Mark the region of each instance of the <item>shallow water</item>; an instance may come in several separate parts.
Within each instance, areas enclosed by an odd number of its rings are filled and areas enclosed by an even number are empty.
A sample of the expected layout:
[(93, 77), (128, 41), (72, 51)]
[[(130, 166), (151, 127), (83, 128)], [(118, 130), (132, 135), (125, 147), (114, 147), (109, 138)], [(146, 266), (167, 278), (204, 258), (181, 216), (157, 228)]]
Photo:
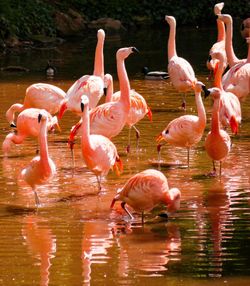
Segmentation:
[[(178, 187), (182, 192), (181, 209), (167, 219), (161, 218), (157, 215), (165, 212), (164, 206), (159, 206), (146, 216), (144, 226), (141, 225), (140, 215), (136, 213), (133, 222), (118, 208), (112, 212), (109, 207), (116, 190), (124, 184), (129, 177), (138, 172), (148, 168), (159, 168), (151, 163), (158, 160), (155, 138), (165, 127), (169, 121), (184, 113), (179, 109), (181, 102), (181, 95), (177, 93), (168, 81), (149, 81), (144, 79), (141, 73), (141, 68), (146, 65), (153, 69), (167, 69), (166, 48), (167, 30), (126, 34), (120, 37), (107, 35), (105, 46), (105, 70), (115, 76), (115, 89), (118, 89), (114, 54), (119, 47), (134, 45), (142, 52), (137, 55), (132, 55), (126, 62), (131, 86), (144, 96), (153, 112), (152, 123), (146, 117), (137, 125), (141, 134), (139, 150), (135, 149), (135, 137), (132, 131), (132, 153), (126, 156), (128, 128), (124, 129), (114, 140), (123, 161), (124, 171), (119, 177), (111, 172), (103, 181), (103, 190), (98, 194), (96, 178), (85, 166), (81, 156), (80, 141), (78, 136), (75, 145), (75, 168), (67, 144), (70, 127), (79, 119), (68, 111), (60, 123), (62, 133), (49, 134), (49, 152), (57, 167), (57, 174), (49, 183), (39, 188), (39, 195), (42, 205), (37, 212), (34, 207), (34, 195), (30, 188), (19, 179), (20, 172), (35, 155), (37, 144), (35, 139), (29, 138), (22, 144), (13, 147), (9, 157), (3, 157), (1, 151), (0, 182), (1, 186), (0, 207), (0, 285), (128, 285), (160, 285), (167, 282), (176, 285), (249, 285), (250, 254), (250, 156), (250, 126), (249, 97), (242, 105), (243, 120), (239, 135), (232, 138), (232, 149), (223, 166), (221, 178), (205, 176), (213, 167), (204, 149), (204, 138), (210, 128), (211, 102), (208, 98), (204, 101), (207, 113), (208, 121), (203, 139), (190, 153), (190, 169), (186, 167), (186, 150), (167, 145), (162, 150), (162, 159), (169, 164), (161, 167), (161, 171), (168, 177), (170, 187)], [(30, 68), (30, 73), (1, 73), (0, 82), (0, 92), (2, 107), (0, 118), (0, 143), (11, 130), (5, 120), (5, 112), (11, 104), (22, 101), (27, 87), (34, 82), (48, 82), (56, 85), (66, 91), (78, 76), (92, 72), (95, 34), (78, 42), (69, 42), (50, 50), (30, 49), (20, 54), (13, 52), (0, 58), (1, 66), (12, 65), (22, 65)], [(208, 51), (216, 37), (216, 31), (200, 29), (180, 30), (177, 37), (177, 50), (193, 64), (198, 79), (204, 82), (208, 87), (212, 86), (205, 65)], [(53, 81), (46, 79), (42, 70), (50, 57), (58, 68), (58, 73)], [(187, 113), (196, 114), (194, 95), (190, 94), (187, 98)], [(239, 39), (236, 49), (238, 57), (246, 56), (246, 48)]]

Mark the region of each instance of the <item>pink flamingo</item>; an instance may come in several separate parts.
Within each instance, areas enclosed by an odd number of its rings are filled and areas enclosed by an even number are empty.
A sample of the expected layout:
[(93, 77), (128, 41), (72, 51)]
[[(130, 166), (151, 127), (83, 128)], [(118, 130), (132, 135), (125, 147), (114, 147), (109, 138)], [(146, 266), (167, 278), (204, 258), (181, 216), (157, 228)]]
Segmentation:
[(208, 134), (205, 140), (205, 147), (206, 151), (209, 156), (213, 161), (213, 172), (212, 175), (216, 174), (215, 162), (214, 161), (219, 161), (220, 163), (220, 177), (221, 175), (221, 161), (226, 158), (226, 157), (230, 151), (231, 147), (231, 141), (230, 137), (226, 131), (221, 129), (220, 130), (219, 112), (221, 104), (221, 96), (222, 92), (220, 88), (215, 87), (207, 90), (212, 94), (212, 96), (214, 101), (213, 106), (212, 115), (211, 130)]
[(56, 114), (65, 100), (66, 94), (63, 90), (56, 86), (50, 84), (44, 83), (36, 83), (31, 85), (26, 89), (26, 93), (23, 104), (18, 103), (14, 104), (7, 110), (6, 115), (7, 121), (10, 123), (11, 127), (16, 127), (16, 124), (14, 123), (15, 117), (15, 112), (21, 112), (28, 108), (35, 108), (44, 109), (48, 111), (52, 115)]
[(115, 146), (108, 138), (101, 135), (93, 134), (90, 135), (89, 118), (89, 100), (87, 96), (83, 95), (81, 103), (82, 117), (82, 131), (81, 146), (83, 158), (87, 166), (96, 176), (99, 188), (101, 191), (101, 178), (107, 175), (110, 169), (114, 167), (119, 175), (119, 168), (122, 172), (122, 163), (118, 155), (117, 150)]
[(243, 63), (246, 62), (246, 59), (238, 59), (234, 52), (233, 45), (233, 21), (231, 15), (227, 14), (222, 14), (218, 15), (218, 17), (219, 20), (224, 22), (226, 26), (226, 34), (225, 47), (228, 61), (230, 68), (239, 63)]
[(220, 52), (216, 52), (215, 54), (214, 52), (214, 57), (218, 59), (218, 68), (215, 74), (214, 85), (216, 87), (220, 89), (221, 91), (221, 99), (220, 116), (220, 120), (223, 126), (225, 127), (229, 125), (231, 126), (231, 129), (234, 134), (238, 134), (238, 127), (241, 122), (241, 106), (239, 100), (237, 96), (231, 92), (229, 92), (225, 91), (222, 85), (223, 64), (222, 60), (223, 58)]
[(222, 82), (224, 90), (234, 93), (241, 101), (244, 101), (247, 96), (249, 95), (250, 91), (250, 85), (249, 81), (250, 75), (250, 38), (249, 36), (246, 40), (246, 41), (248, 45), (248, 53), (247, 60), (234, 65), (234, 66), (229, 69), (226, 74), (223, 75)]
[[(26, 137), (38, 137), (41, 127), (37, 120), (39, 113), (40, 115), (41, 109), (33, 108), (29, 108), (24, 110), (18, 115), (16, 124), (17, 130), (17, 134), (12, 132), (7, 135), (2, 145), (2, 148), (5, 155), (7, 155), (11, 149), (11, 145), (14, 143), (15, 144), (20, 144), (24, 141)], [(60, 128), (56, 116), (52, 117), (46, 110), (43, 110), (43, 113), (47, 115), (45, 116), (49, 119), (46, 121), (48, 121), (46, 126), (47, 130), (53, 130), (56, 125), (60, 131)]]
[[(148, 106), (146, 101), (142, 95), (141, 95), (133, 89), (131, 89), (130, 92), (130, 108), (128, 116), (126, 121), (126, 125), (128, 125), (129, 129), (129, 136), (127, 150), (128, 154), (130, 151), (130, 138), (131, 128), (135, 128), (136, 134), (137, 143), (136, 145), (138, 150), (140, 134), (139, 130), (135, 126), (140, 120), (144, 118), (147, 113), (148, 116), (150, 121), (152, 121), (152, 113), (149, 107)], [(119, 101), (121, 95), (120, 91), (113, 93), (113, 79), (111, 75), (110, 74), (106, 74), (106, 80), (110, 81), (107, 84), (108, 87), (106, 97), (106, 102), (114, 101), (115, 102)]]
[(89, 105), (90, 109), (95, 108), (104, 93), (104, 61), (103, 50), (104, 46), (105, 34), (104, 30), (99, 29), (97, 33), (97, 43), (95, 53), (94, 68), (93, 75), (84, 75), (80, 78), (68, 89), (65, 103), (61, 107), (59, 115), (59, 118), (62, 118), (63, 114), (67, 109), (75, 113), (81, 117), (81, 112), (79, 109), (81, 100), (81, 96), (84, 94), (89, 97)]
[[(213, 58), (213, 53), (219, 51), (223, 56), (223, 64), (224, 70), (225, 70), (228, 64), (227, 60), (227, 56), (225, 48), (225, 39), (226, 41), (225, 32), (225, 27), (223, 22), (219, 17), (217, 20), (217, 28), (218, 30), (217, 41), (218, 42), (214, 43), (209, 52), (209, 58), (207, 62), (207, 68), (212, 71), (214, 71), (216, 72), (218, 61), (218, 60)], [(222, 8), (223, 10), (224, 4), (222, 1), (221, 3), (217, 3), (214, 7), (214, 13), (219, 16), (221, 13)]]
[(33, 158), (28, 166), (21, 171), (21, 178), (32, 187), (35, 197), (36, 206), (39, 207), (40, 203), (38, 195), (36, 191), (37, 186), (46, 183), (49, 179), (53, 177), (56, 172), (56, 166), (52, 159), (49, 156), (47, 140), (47, 132), (48, 120), (49, 120), (47, 112), (45, 110), (41, 110), (37, 118), (38, 122), (41, 124), (40, 131), (38, 136), (40, 149), (40, 155)]
[[(114, 137), (120, 133), (126, 123), (127, 117), (129, 113), (130, 107), (130, 85), (125, 66), (125, 60), (131, 53), (139, 51), (134, 47), (128, 47), (119, 49), (116, 54), (117, 64), (117, 71), (119, 80), (121, 96), (119, 101), (115, 102), (108, 102), (100, 105), (90, 111), (90, 134), (99, 134), (104, 136), (110, 138)], [(73, 147), (75, 134), (81, 125), (81, 120), (76, 127), (71, 129), (69, 140), (69, 144), (71, 148)]]
[(168, 71), (171, 81), (178, 92), (183, 92), (185, 95), (183, 101), (182, 107), (186, 110), (186, 104), (185, 100), (186, 92), (194, 89), (194, 86), (197, 80), (196, 79), (194, 71), (192, 67), (188, 61), (181, 57), (177, 57), (176, 46), (176, 39), (175, 41), (176, 33), (176, 19), (172, 16), (165, 16), (165, 19), (168, 23), (170, 27), (168, 42)]
[(179, 189), (175, 188), (169, 189), (168, 183), (167, 179), (163, 173), (157, 170), (151, 169), (146, 170), (136, 174), (129, 179), (122, 188), (118, 190), (111, 204), (112, 209), (116, 201), (122, 201), (121, 206), (132, 220), (133, 218), (132, 214), (128, 210), (125, 205), (127, 204), (132, 207), (136, 211), (142, 213), (142, 224), (144, 220), (144, 211), (149, 211), (159, 204), (162, 203), (166, 204), (168, 208), (168, 211), (172, 212), (178, 210), (180, 206), (180, 200), (181, 194)]
[[(195, 85), (195, 98), (198, 114), (198, 116), (192, 115), (184, 115), (172, 120), (157, 138), (157, 141), (160, 142), (163, 140), (175, 146), (182, 147), (186, 147), (188, 151), (188, 155), (187, 162), (189, 167), (189, 152), (190, 148), (198, 143), (201, 139), (203, 135), (206, 124), (206, 114), (205, 110), (201, 96), (201, 90), (204, 89), (206, 93), (205, 85), (198, 81)], [(160, 151), (160, 148), (157, 149)]]

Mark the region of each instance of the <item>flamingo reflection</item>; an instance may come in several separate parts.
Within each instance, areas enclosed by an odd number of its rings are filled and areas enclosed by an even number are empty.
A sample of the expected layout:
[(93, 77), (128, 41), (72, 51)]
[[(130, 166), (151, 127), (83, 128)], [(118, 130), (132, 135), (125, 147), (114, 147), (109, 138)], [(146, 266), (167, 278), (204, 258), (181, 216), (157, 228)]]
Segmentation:
[(130, 224), (122, 227), (117, 225), (114, 229), (114, 235), (120, 250), (118, 270), (119, 277), (127, 277), (131, 271), (137, 270), (146, 272), (150, 275), (160, 275), (159, 272), (168, 270), (166, 266), (171, 260), (179, 260), (181, 253), (181, 239), (179, 227), (172, 223), (167, 223), (166, 226), (159, 223), (136, 228), (131, 226)]
[(40, 285), (45, 286), (49, 285), (49, 276), (50, 272), (49, 271), (51, 264), (51, 259), (56, 251), (56, 239), (53, 235), (50, 229), (47, 225), (45, 220), (35, 214), (33, 214), (28, 216), (24, 217), (22, 232), (24, 238), (30, 252), (32, 256), (39, 260), (40, 272)]

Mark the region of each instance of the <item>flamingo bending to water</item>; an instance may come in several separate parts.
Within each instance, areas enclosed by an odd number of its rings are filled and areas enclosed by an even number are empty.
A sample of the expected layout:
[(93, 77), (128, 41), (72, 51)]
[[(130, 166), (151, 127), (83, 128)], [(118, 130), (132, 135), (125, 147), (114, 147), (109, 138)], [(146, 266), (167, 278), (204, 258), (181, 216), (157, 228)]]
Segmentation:
[[(37, 118), (41, 111), (41, 109), (33, 108), (28, 108), (23, 111), (18, 115), (17, 120), (16, 126), (17, 128), (17, 133), (12, 132), (8, 134), (3, 142), (2, 147), (4, 154), (7, 155), (11, 149), (11, 145), (14, 143), (15, 144), (20, 144), (24, 141), (26, 137), (38, 137), (41, 128), (41, 124), (38, 123)], [(56, 116), (52, 117), (46, 110), (43, 110), (43, 114), (46, 114), (47, 120), (47, 122), (46, 127), (48, 131), (53, 130), (56, 125), (60, 131), (60, 128)]]
[[(121, 95), (119, 101), (115, 102), (108, 102), (100, 105), (90, 111), (90, 134), (99, 134), (104, 136), (110, 138), (114, 137), (120, 133), (126, 123), (130, 108), (130, 85), (125, 66), (125, 60), (130, 54), (139, 51), (134, 47), (126, 47), (118, 50), (116, 54), (117, 64), (117, 70), (120, 88)], [(69, 144), (71, 148), (73, 148), (74, 138), (76, 133), (81, 125), (81, 120), (76, 128), (71, 129), (69, 140)]]
[(187, 147), (188, 152), (187, 162), (189, 167), (189, 152), (190, 148), (198, 143), (201, 139), (203, 135), (206, 124), (206, 114), (205, 110), (201, 96), (201, 90), (205, 89), (205, 85), (201, 82), (198, 81), (195, 85), (195, 98), (198, 114), (198, 116), (192, 115), (184, 115), (172, 120), (157, 138), (158, 143), (164, 140), (169, 143), (175, 146), (182, 147)]
[(101, 135), (94, 134), (90, 134), (89, 121), (89, 101), (87, 96), (82, 96), (81, 108), (82, 112), (82, 131), (81, 146), (83, 158), (88, 168), (96, 175), (98, 183), (99, 189), (101, 191), (101, 178), (107, 175), (110, 169), (114, 167), (119, 175), (119, 168), (122, 172), (122, 163), (120, 159), (115, 146), (108, 138)]
[[(168, 23), (170, 27), (168, 42), (168, 73), (173, 84), (177, 91), (186, 94), (186, 92), (193, 90), (197, 80), (193, 69), (189, 62), (183, 58), (178, 56), (176, 50), (176, 19), (172, 16), (165, 16), (165, 19)], [(186, 109), (185, 97), (184, 96), (182, 107)]]
[(40, 149), (40, 155), (33, 158), (28, 166), (21, 171), (21, 178), (32, 187), (35, 197), (36, 206), (39, 207), (40, 203), (38, 195), (36, 191), (37, 186), (46, 183), (49, 179), (53, 177), (56, 172), (56, 166), (52, 159), (49, 156), (47, 138), (47, 128), (49, 118), (47, 113), (45, 110), (41, 110), (37, 118), (38, 121), (41, 125), (39, 134), (38, 138)]
[(220, 176), (221, 174), (221, 161), (226, 158), (226, 157), (230, 151), (231, 147), (231, 141), (230, 137), (226, 131), (220, 128), (219, 113), (221, 102), (221, 93), (222, 93), (220, 89), (216, 87), (213, 88), (207, 90), (212, 94), (212, 96), (214, 101), (213, 105), (212, 116), (211, 126), (211, 130), (208, 134), (205, 140), (205, 148), (207, 153), (212, 160), (213, 162), (213, 173), (211, 174), (215, 175), (216, 174), (216, 170), (214, 161), (219, 161), (220, 163)]
[(181, 194), (178, 188), (173, 188), (169, 189), (168, 183), (167, 179), (163, 173), (157, 170), (152, 169), (148, 169), (139, 173), (138, 173), (130, 178), (121, 189), (118, 190), (111, 204), (112, 209), (116, 201), (122, 201), (121, 206), (132, 220), (133, 218), (132, 214), (128, 210), (125, 205), (127, 204), (132, 207), (136, 211), (142, 213), (142, 224), (144, 220), (144, 211), (150, 211), (156, 206), (161, 203), (166, 204), (169, 212), (174, 212), (180, 208), (180, 202)]
[(44, 83), (36, 83), (31, 85), (26, 89), (26, 93), (23, 104), (18, 103), (14, 104), (7, 110), (6, 115), (7, 120), (12, 127), (16, 127), (15, 121), (15, 112), (21, 112), (28, 108), (36, 108), (43, 109), (47, 110), (50, 114), (54, 115), (59, 111), (65, 100), (66, 94), (63, 90), (56, 86), (50, 84)]

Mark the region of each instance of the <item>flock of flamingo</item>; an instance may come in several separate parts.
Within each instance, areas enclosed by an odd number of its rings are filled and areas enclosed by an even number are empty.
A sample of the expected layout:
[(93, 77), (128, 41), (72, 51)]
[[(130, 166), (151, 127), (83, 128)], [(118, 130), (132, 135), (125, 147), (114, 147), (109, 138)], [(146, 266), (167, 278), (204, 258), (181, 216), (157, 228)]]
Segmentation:
[[(123, 166), (116, 147), (111, 140), (120, 133), (125, 125), (136, 130), (138, 139), (140, 134), (134, 125), (147, 114), (152, 120), (152, 113), (143, 96), (131, 88), (124, 61), (132, 54), (139, 51), (134, 47), (121, 48), (116, 52), (117, 70), (120, 91), (113, 93), (113, 75), (104, 74), (104, 58), (103, 53), (105, 33), (101, 28), (97, 33), (97, 41), (93, 75), (84, 75), (75, 82), (66, 93), (56, 86), (45, 83), (35, 83), (27, 88), (23, 104), (15, 103), (7, 110), (6, 115), (7, 120), (12, 127), (16, 128), (15, 132), (9, 133), (2, 144), (3, 153), (8, 156), (12, 143), (20, 145), (27, 136), (38, 137), (39, 153), (21, 173), (22, 178), (33, 188), (36, 204), (39, 208), (40, 202), (37, 192), (37, 186), (46, 183), (56, 172), (55, 164), (49, 155), (47, 133), (57, 126), (59, 128), (57, 116), (61, 119), (66, 109), (80, 116), (79, 120), (71, 129), (68, 142), (73, 155), (74, 138), (78, 132), (81, 136), (81, 147), (83, 160), (86, 165), (96, 176), (99, 188), (101, 191), (101, 178), (107, 175), (110, 169), (114, 169), (118, 174), (122, 172)], [(193, 69), (189, 62), (183, 58), (178, 56), (176, 50), (176, 19), (172, 16), (166, 16), (165, 19), (169, 25), (168, 52), (168, 74), (173, 85), (183, 96), (182, 108), (186, 111), (185, 97), (187, 92), (194, 91), (198, 116), (185, 114), (171, 121), (157, 138), (159, 152), (162, 145), (167, 143), (188, 149), (188, 167), (189, 165), (189, 149), (198, 143), (203, 136), (207, 120), (201, 94), (203, 90), (206, 96), (212, 95), (213, 103), (211, 129), (205, 140), (205, 150), (212, 160), (213, 164), (213, 174), (216, 174), (215, 161), (219, 161), (221, 174), (221, 163), (231, 150), (231, 139), (226, 127), (230, 126), (232, 134), (237, 134), (241, 118), (241, 105), (244, 99), (249, 96), (250, 86), (250, 28), (245, 39), (248, 45), (248, 59), (238, 59), (234, 53), (232, 41), (233, 36), (232, 17), (227, 14), (220, 14), (225, 3), (219, 3), (214, 6), (214, 12), (217, 16), (218, 40), (210, 49), (207, 65), (214, 77), (214, 87), (207, 89), (203, 83), (197, 80)], [(165, 203), (169, 211), (176, 211), (180, 206), (181, 191), (176, 188), (169, 189), (167, 178), (162, 172), (154, 169), (148, 169), (132, 176), (122, 188), (118, 190), (111, 204), (111, 209), (116, 201), (121, 201), (121, 205), (130, 218), (134, 218), (125, 205), (129, 204), (135, 211), (143, 213), (151, 210), (160, 203)], [(99, 100), (105, 94), (105, 103), (98, 105)], [(126, 152), (130, 151), (129, 144)], [(19, 113), (16, 119), (15, 112)]]

